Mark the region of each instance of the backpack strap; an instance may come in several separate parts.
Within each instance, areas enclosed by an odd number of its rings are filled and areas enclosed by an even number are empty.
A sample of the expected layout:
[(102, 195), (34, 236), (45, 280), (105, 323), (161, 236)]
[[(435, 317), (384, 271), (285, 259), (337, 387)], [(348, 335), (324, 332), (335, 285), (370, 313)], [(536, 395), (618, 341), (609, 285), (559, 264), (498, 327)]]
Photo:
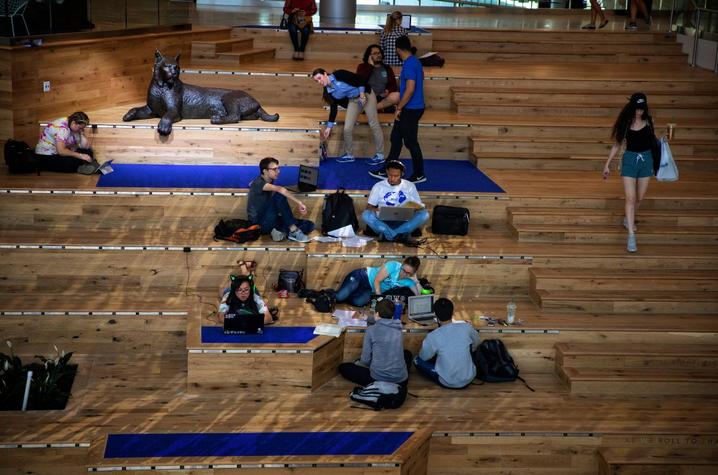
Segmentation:
[(516, 376), (518, 380), (522, 381), (523, 383), (530, 391), (535, 392), (535, 390), (530, 386), (528, 384), (521, 376)]

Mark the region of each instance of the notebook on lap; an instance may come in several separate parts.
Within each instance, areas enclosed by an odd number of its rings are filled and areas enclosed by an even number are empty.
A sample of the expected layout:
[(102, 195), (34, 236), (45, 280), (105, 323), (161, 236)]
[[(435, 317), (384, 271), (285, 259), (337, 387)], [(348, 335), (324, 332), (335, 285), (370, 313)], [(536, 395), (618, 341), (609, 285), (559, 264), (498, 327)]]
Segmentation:
[(264, 315), (258, 313), (256, 314), (244, 314), (226, 313), (224, 320), (224, 334), (259, 334), (263, 333), (264, 325)]

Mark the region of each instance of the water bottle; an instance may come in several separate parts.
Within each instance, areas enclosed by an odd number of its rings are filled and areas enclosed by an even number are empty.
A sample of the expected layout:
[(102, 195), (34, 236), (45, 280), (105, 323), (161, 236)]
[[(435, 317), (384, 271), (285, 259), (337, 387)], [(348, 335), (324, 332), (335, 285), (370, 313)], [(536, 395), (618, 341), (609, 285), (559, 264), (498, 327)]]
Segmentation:
[(514, 300), (512, 299), (507, 305), (507, 316), (506, 320), (508, 324), (513, 324), (515, 319), (516, 308), (516, 304)]

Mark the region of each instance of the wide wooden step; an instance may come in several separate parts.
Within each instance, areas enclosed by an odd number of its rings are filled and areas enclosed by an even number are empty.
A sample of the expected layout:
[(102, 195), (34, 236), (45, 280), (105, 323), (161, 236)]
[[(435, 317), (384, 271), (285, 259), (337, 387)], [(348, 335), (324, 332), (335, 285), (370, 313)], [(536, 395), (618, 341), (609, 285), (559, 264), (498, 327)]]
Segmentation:
[(213, 41), (192, 41), (192, 60), (203, 58), (214, 58), (217, 54), (226, 52), (251, 50), (253, 47), (254, 39), (250, 37), (235, 37), (226, 39)]
[(449, 41), (470, 41), (474, 42), (489, 41), (495, 41), (498, 34), (503, 42), (541, 42), (571, 44), (592, 44), (601, 43), (606, 44), (615, 43), (624, 44), (628, 42), (650, 44), (665, 43), (670, 44), (676, 41), (676, 34), (654, 31), (600, 31), (588, 33), (578, 30), (570, 31), (552, 31), (539, 29), (533, 30), (511, 30), (507, 29), (498, 31), (493, 29), (433, 28), (431, 30), (434, 42)]
[(641, 314), (649, 318), (651, 313), (668, 313), (673, 314), (694, 313), (713, 314), (718, 313), (718, 292), (712, 291), (673, 291), (669, 292), (637, 290), (609, 291), (597, 290), (572, 291), (536, 290), (531, 289), (529, 293), (535, 303), (545, 310), (569, 312), (608, 313), (626, 313)]
[(637, 475), (641, 474), (660, 475), (714, 475), (718, 470), (718, 450), (710, 448), (698, 448), (686, 447), (682, 446), (672, 447), (622, 447), (600, 448), (598, 452), (599, 458), (599, 475)]
[(683, 55), (680, 43), (670, 43), (599, 43), (588, 44), (584, 43), (571, 43), (544, 41), (515, 41), (511, 42), (455, 40), (456, 41), (434, 40), (434, 48), (443, 53), (514, 53), (547, 55), (557, 52), (566, 55), (570, 54), (583, 56), (590, 55), (634, 55), (669, 56)]
[(710, 270), (654, 269), (633, 269), (617, 270), (582, 268), (549, 268), (531, 267), (529, 270), (531, 286), (535, 290), (561, 291), (628, 291), (633, 290), (650, 292), (697, 291), (715, 291), (718, 287), (718, 274)]
[[(561, 242), (626, 243), (626, 231), (622, 225), (562, 225), (540, 224), (515, 224), (513, 228), (514, 234), (520, 241), (529, 242)], [(718, 244), (718, 226), (690, 226), (686, 227), (666, 226), (641, 226), (637, 235), (638, 244), (640, 249), (641, 243), (689, 244)]]
[(657, 55), (650, 53), (637, 54), (623, 53), (602, 53), (586, 54), (553, 52), (541, 54), (528, 52), (524, 53), (514, 52), (464, 52), (443, 48), (439, 45), (434, 48), (447, 60), (469, 60), (485, 62), (521, 62), (527, 64), (574, 63), (578, 64), (587, 63), (599, 63), (604, 64), (608, 63), (621, 64), (686, 64), (686, 55), (680, 54), (673, 54)]
[(697, 395), (713, 395), (718, 389), (718, 375), (714, 369), (710, 372), (680, 369), (676, 370), (646, 368), (634, 369), (608, 369), (576, 368), (565, 365), (559, 375), (569, 387), (572, 394), (611, 395)]
[(718, 348), (714, 345), (696, 343), (695, 345), (645, 344), (638, 345), (625, 343), (562, 343), (555, 344), (556, 354), (556, 367), (567, 366), (575, 368), (620, 369), (651, 369), (684, 370), (715, 372), (718, 368)]
[[(624, 210), (618, 209), (577, 208), (525, 207), (509, 207), (507, 210), (509, 223), (518, 225), (523, 224), (547, 224), (602, 225), (615, 225), (622, 224), (624, 217)], [(718, 212), (714, 210), (692, 209), (670, 210), (642, 209), (635, 226), (718, 226)]]

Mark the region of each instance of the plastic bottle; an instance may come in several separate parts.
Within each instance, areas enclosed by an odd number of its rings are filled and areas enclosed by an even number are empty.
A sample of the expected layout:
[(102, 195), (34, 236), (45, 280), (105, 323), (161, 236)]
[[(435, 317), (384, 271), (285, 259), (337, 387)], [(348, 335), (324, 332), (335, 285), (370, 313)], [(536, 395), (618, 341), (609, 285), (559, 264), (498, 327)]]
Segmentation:
[(515, 319), (516, 307), (517, 307), (515, 302), (513, 298), (512, 299), (507, 305), (507, 316), (506, 320), (508, 324), (513, 324)]

